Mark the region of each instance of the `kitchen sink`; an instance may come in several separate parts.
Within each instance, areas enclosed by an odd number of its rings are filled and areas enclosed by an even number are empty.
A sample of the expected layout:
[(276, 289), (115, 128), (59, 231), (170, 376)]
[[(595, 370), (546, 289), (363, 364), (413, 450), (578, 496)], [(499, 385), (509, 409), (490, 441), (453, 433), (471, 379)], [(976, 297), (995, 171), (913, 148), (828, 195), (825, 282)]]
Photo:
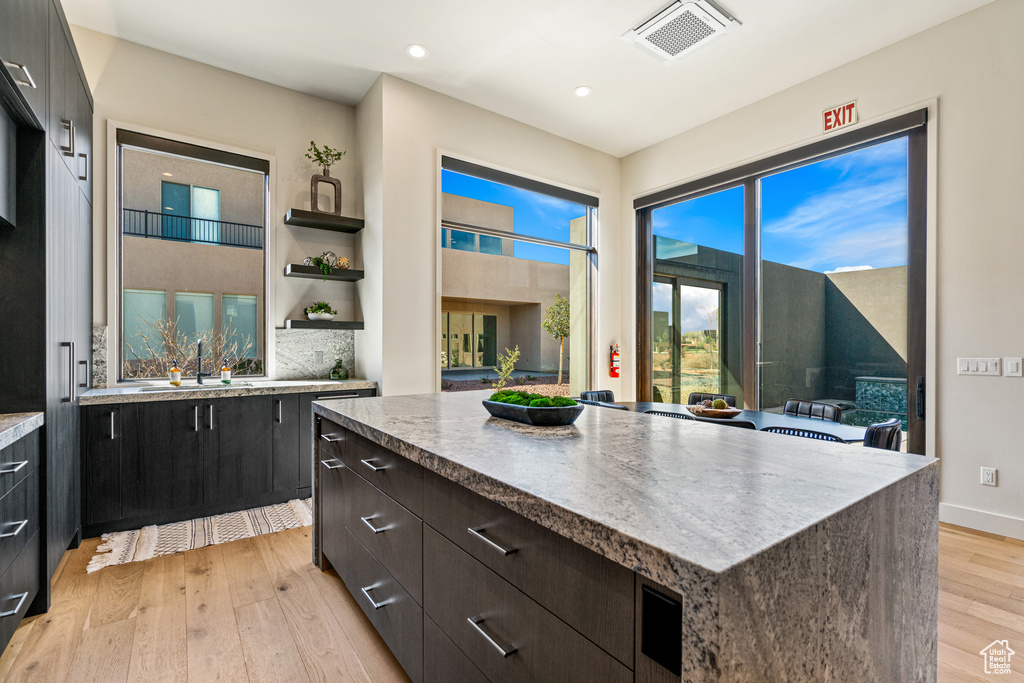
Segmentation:
[(200, 385), (192, 384), (177, 386), (170, 385), (162, 386), (152, 386), (140, 388), (140, 392), (160, 392), (190, 390), (210, 390), (227, 389), (243, 387), (250, 387), (254, 384), (247, 382), (233, 382), (228, 385), (218, 383), (212, 383)]

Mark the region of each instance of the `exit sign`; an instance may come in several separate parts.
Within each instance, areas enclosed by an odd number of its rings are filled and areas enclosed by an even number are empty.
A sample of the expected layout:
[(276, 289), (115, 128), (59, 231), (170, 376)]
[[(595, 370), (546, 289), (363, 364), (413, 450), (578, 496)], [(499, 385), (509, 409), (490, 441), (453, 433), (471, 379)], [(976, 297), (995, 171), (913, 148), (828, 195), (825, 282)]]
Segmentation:
[(822, 112), (823, 120), (823, 132), (826, 133), (855, 124), (858, 119), (857, 113), (856, 100), (836, 107), (827, 109)]

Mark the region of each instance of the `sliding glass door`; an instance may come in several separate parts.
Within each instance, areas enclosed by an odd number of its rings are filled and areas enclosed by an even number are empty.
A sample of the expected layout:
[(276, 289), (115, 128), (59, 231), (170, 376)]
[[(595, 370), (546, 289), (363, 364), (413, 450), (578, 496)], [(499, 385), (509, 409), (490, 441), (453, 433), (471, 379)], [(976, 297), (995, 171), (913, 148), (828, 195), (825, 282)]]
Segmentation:
[(898, 417), (907, 432), (910, 451), (924, 453), (925, 265), (925, 112), (918, 112), (638, 200), (638, 338), (645, 353), (638, 360), (638, 400), (686, 402), (690, 390), (730, 394), (749, 408), (780, 412), (787, 398), (833, 403), (843, 408), (843, 422), (864, 426)]

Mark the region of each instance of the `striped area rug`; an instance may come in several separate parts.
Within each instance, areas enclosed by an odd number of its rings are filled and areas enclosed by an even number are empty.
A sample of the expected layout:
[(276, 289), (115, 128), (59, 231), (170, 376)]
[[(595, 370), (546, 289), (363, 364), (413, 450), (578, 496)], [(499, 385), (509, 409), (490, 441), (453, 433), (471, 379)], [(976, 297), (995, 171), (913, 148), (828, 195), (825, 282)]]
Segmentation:
[(141, 561), (155, 557), (203, 547), (312, 524), (311, 499), (296, 499), (284, 503), (158, 526), (148, 526), (141, 529), (103, 534), (96, 554), (90, 561), (86, 570), (90, 573), (106, 567)]

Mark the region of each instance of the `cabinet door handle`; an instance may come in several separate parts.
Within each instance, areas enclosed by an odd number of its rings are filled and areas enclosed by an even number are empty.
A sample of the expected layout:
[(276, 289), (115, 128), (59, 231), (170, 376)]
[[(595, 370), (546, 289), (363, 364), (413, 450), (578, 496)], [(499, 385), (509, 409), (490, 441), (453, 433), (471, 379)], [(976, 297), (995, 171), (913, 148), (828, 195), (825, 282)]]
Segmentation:
[[(88, 155), (84, 153), (78, 153), (79, 168), (78, 179), (82, 181), (88, 181), (89, 179), (88, 169), (89, 169)], [(80, 170), (84, 168), (84, 173)]]
[(194, 432), (198, 432), (198, 409), (199, 411), (198, 405), (194, 405)]
[(467, 621), (471, 626), (475, 630), (481, 635), (505, 658), (509, 657), (517, 652), (517, 648), (513, 647), (504, 648), (490, 635), (483, 629), (481, 625), (484, 621), (484, 617), (479, 616), (467, 618)]
[(370, 516), (366, 517), (360, 517), (361, 521), (375, 534), (383, 533), (391, 527), (387, 525), (382, 527), (375, 527), (370, 520), (374, 519), (374, 516)]
[(67, 348), (69, 353), (68, 360), (67, 370), (70, 376), (68, 382), (68, 393), (66, 397), (62, 397), (61, 402), (74, 402), (74, 342), (61, 342), (61, 346)]
[(14, 82), (18, 85), (24, 87), (30, 87), (37, 90), (37, 86), (29, 71), (29, 70), (25, 64), (3, 60), (3, 64), (10, 69), (16, 69), (21, 71), (24, 75), (24, 79), (18, 79), (12, 75)]
[(111, 411), (110, 416), (110, 440), (115, 440), (115, 411)]
[(212, 403), (208, 405), (209, 413), (209, 430), (214, 430), (214, 414), (213, 405)]
[(85, 381), (79, 382), (78, 387), (81, 388), (88, 388), (90, 379), (89, 364), (89, 360), (82, 360), (77, 362), (79, 366), (85, 366), (86, 371), (85, 376)]
[(343, 440), (343, 435), (335, 435), (321, 434), (320, 438), (325, 441), (330, 443), (339, 442)]
[(467, 530), (471, 535), (481, 540), (493, 549), (505, 556), (516, 553), (519, 549), (514, 547), (508, 548), (501, 546), (487, 537), (482, 532), (486, 529), (482, 526), (468, 528)]
[(21, 532), (25, 527), (28, 523), (29, 519), (25, 519), (20, 522), (16, 523), (18, 525), (13, 532), (0, 533), (0, 538), (5, 538), (14, 537), (21, 533)]
[(387, 466), (378, 466), (374, 465), (370, 459), (364, 459), (359, 462), (365, 465), (373, 471), (378, 472), (387, 469)]
[(8, 467), (5, 469), (0, 470), (0, 475), (5, 474), (12, 474), (17, 472), (29, 463), (27, 460), (25, 461), (21, 461), (10, 463)]
[(344, 463), (336, 459), (331, 459), (327, 460), (321, 460), (321, 464), (328, 469), (332, 470), (336, 469), (340, 469), (344, 467)]
[(19, 598), (18, 602), (16, 606), (13, 610), (6, 611), (4, 612), (0, 612), (0, 618), (2, 618), (16, 615), (21, 608), (24, 602), (28, 595), (28, 592), (25, 592), (18, 595), (11, 596), (7, 599)]
[(378, 583), (373, 585), (361, 588), (361, 590), (375, 610), (383, 608), (393, 600), (389, 599), (386, 599), (380, 602), (375, 601), (370, 595), (370, 591), (374, 590), (380, 587)]
[(61, 118), (60, 121), (62, 127), (68, 131), (68, 145), (60, 145), (60, 149), (65, 156), (75, 157), (75, 128), (73, 120)]
[(282, 401), (280, 400), (275, 401), (277, 410), (276, 423), (282, 423)]

